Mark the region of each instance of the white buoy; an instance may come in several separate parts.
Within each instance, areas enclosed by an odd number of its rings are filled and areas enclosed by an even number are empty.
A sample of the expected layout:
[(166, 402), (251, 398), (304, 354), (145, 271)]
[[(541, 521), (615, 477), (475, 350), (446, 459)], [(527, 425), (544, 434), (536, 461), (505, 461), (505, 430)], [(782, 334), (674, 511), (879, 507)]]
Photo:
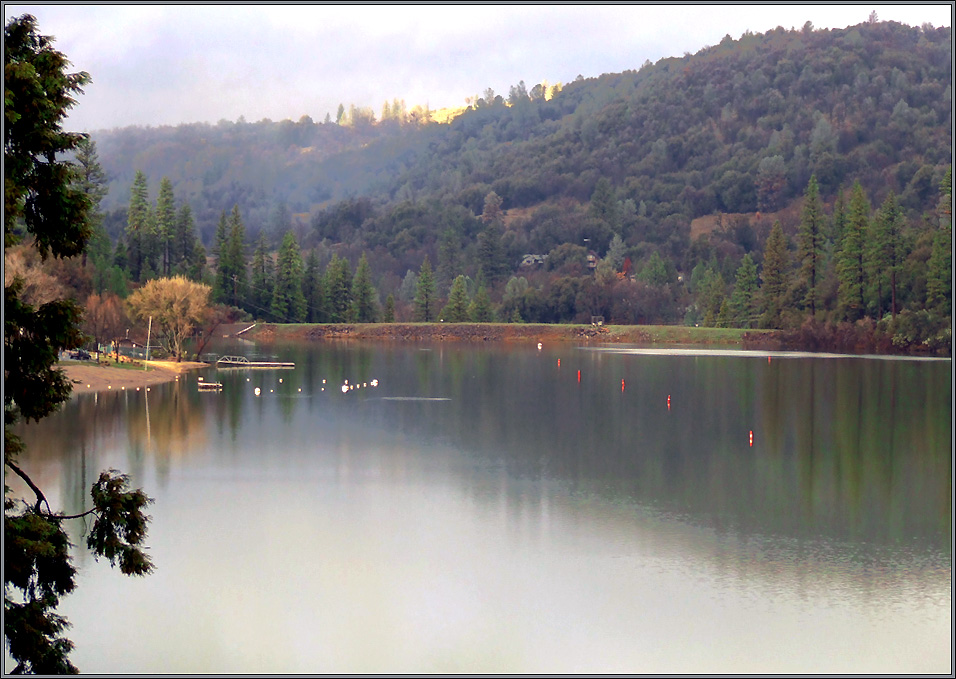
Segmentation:
[(537, 345), (537, 349), (540, 351), (541, 350), (543, 345), (542, 344), (540, 341)]
[(349, 386), (344, 384), (341, 389), (343, 393), (347, 393), (349, 389), (348, 387)]
[(259, 396), (261, 392), (259, 387), (254, 388), (254, 392), (255, 396)]

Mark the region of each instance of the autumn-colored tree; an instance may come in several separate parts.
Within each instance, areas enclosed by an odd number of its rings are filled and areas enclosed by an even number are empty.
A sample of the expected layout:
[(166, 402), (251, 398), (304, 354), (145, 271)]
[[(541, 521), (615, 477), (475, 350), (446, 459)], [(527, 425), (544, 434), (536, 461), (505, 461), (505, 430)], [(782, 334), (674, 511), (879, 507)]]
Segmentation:
[(82, 328), (87, 335), (91, 337), (95, 345), (105, 344), (111, 339), (120, 336), (127, 323), (128, 318), (122, 301), (117, 295), (107, 292), (100, 294), (93, 293), (87, 298), (83, 320)]
[(191, 281), (180, 275), (172, 278), (154, 279), (131, 294), (127, 301), (132, 319), (146, 323), (151, 317), (153, 326), (158, 326), (161, 345), (178, 361), (182, 360), (185, 342), (208, 315), (211, 290), (209, 286)]

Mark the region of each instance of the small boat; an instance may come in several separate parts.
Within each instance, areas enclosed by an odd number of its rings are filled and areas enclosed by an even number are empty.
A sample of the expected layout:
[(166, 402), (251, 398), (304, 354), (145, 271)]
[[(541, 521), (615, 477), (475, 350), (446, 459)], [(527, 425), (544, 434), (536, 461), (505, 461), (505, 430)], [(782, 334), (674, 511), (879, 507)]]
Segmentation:
[(221, 356), (216, 363), (218, 368), (294, 368), (295, 364), (291, 362), (253, 361), (244, 356)]

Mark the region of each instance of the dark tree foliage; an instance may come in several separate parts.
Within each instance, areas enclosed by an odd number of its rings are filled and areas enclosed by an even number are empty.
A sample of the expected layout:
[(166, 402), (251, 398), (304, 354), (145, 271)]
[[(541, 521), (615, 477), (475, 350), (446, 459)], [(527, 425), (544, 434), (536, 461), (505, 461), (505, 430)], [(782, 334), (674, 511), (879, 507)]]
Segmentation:
[[(54, 411), (70, 395), (71, 385), (56, 365), (58, 351), (81, 344), (79, 309), (72, 300), (58, 300), (35, 307), (22, 299), (23, 280), (16, 277), (4, 290), (4, 353), (5, 467), (21, 479), (35, 496), (32, 503), (14, 498), (5, 484), (4, 513), (4, 630), (9, 654), (16, 663), (14, 673), (77, 673), (68, 657), (74, 644), (62, 636), (69, 623), (56, 612), (60, 597), (74, 590), (75, 582), (68, 536), (62, 524), (69, 517), (52, 510), (43, 493), (17, 461), (23, 444), (11, 429), (20, 419), (38, 420)], [(90, 193), (83, 190), (81, 173), (60, 155), (78, 149), (82, 137), (62, 131), (61, 122), (89, 77), (84, 73), (68, 74), (66, 57), (52, 48), (52, 38), (38, 34), (35, 17), (26, 15), (10, 20), (5, 27), (5, 108), (4, 113), (5, 249), (29, 233), (42, 259), (61, 259), (82, 253), (92, 230), (88, 214), (93, 204)], [(148, 518), (142, 511), (151, 500), (139, 490), (129, 491), (127, 476), (109, 469), (92, 488), (93, 507), (82, 514), (95, 516), (88, 545), (96, 556), (104, 556), (127, 574), (144, 575), (153, 567), (141, 549)]]

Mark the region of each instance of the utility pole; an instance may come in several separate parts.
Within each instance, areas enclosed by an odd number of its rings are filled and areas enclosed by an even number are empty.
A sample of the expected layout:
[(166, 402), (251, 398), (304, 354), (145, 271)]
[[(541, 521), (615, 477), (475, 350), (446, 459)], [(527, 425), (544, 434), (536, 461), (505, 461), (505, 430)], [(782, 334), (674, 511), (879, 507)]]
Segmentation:
[(146, 349), (146, 358), (144, 362), (144, 371), (148, 370), (148, 364), (150, 343), (151, 333), (151, 326), (152, 316), (149, 317), (148, 332), (147, 342)]

